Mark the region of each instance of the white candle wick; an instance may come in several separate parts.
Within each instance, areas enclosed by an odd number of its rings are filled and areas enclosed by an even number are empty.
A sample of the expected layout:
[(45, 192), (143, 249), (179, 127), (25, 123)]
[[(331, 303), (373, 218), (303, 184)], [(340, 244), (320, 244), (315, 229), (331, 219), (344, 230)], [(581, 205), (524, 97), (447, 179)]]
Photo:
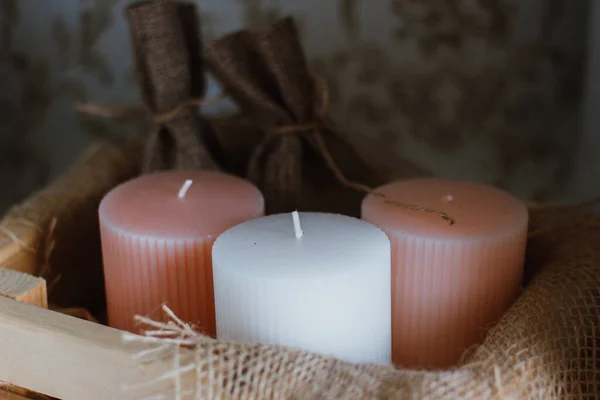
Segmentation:
[(183, 199), (192, 184), (192, 180), (191, 179), (187, 179), (189, 180), (186, 180), (180, 189), (178, 193), (178, 197), (179, 199)]
[(295, 234), (296, 238), (300, 239), (303, 235), (303, 231), (300, 222), (299, 218), (299, 214), (296, 210), (292, 212), (292, 217), (294, 226)]

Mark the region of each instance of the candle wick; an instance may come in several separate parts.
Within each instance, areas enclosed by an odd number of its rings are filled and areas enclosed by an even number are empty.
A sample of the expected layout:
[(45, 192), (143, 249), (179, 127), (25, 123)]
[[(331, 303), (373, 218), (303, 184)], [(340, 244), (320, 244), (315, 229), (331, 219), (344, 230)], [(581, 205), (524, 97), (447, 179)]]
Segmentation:
[(295, 235), (297, 239), (301, 238), (303, 235), (303, 231), (300, 223), (299, 214), (296, 210), (292, 212), (292, 217), (294, 225)]
[(180, 189), (178, 193), (178, 197), (179, 199), (183, 199), (188, 191), (191, 185), (192, 185), (192, 181), (193, 180), (190, 179), (186, 180)]

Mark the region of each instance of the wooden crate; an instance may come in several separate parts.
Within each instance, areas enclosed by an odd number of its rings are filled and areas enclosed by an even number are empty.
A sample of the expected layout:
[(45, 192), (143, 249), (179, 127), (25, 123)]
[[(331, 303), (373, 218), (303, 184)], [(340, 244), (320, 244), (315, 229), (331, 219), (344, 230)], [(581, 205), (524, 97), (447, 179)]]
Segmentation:
[[(106, 326), (0, 296), (0, 399), (32, 399), (44, 396), (65, 400), (92, 400), (143, 399), (174, 398), (172, 381), (155, 379), (172, 371), (176, 367), (168, 360), (141, 365), (133, 357), (147, 347), (141, 344), (122, 341), (123, 332)], [(94, 145), (66, 174), (46, 188), (12, 209), (0, 223), (0, 267), (18, 270), (47, 279), (49, 303), (65, 307), (86, 307), (91, 293), (103, 293), (103, 285), (98, 285), (97, 276), (102, 277), (97, 208), (102, 197), (116, 185), (138, 174), (140, 153), (139, 144), (114, 146), (105, 142)], [(578, 362), (597, 359), (597, 346), (580, 347), (591, 337), (598, 337), (596, 286), (591, 290), (583, 282), (595, 281), (598, 264), (579, 260), (588, 248), (597, 248), (599, 220), (584, 212), (574, 213), (571, 208), (560, 207), (553, 211), (540, 206), (533, 217), (535, 227), (543, 226), (550, 212), (554, 226), (568, 226), (577, 217), (581, 226), (589, 225), (594, 228), (576, 237), (569, 231), (564, 235), (533, 236), (536, 250), (530, 256), (531, 272), (548, 263), (559, 240), (569, 239), (568, 247), (591, 234), (589, 242), (556, 265), (552, 264), (552, 270), (537, 280), (536, 290), (529, 293), (528, 300), (540, 305), (528, 308), (527, 318), (540, 319), (530, 332), (532, 336), (523, 336), (518, 344), (525, 352), (531, 350), (531, 341), (544, 331), (535, 330), (547, 326), (556, 327), (566, 340), (546, 362), (568, 380), (574, 391), (597, 393), (597, 367)], [(556, 294), (557, 289), (564, 300), (567, 292), (574, 292), (582, 307), (594, 311), (571, 326), (565, 326), (562, 313), (554, 312), (560, 308), (549, 293)], [(420, 371), (399, 371), (399, 378), (403, 383), (417, 376), (409, 390), (420, 391)], [(487, 369), (480, 375), (469, 374), (469, 381), (480, 381), (479, 386), (487, 389), (487, 381), (499, 378), (494, 367), (493, 376), (485, 376), (492, 370)], [(503, 362), (516, 368), (524, 363), (512, 345)], [(198, 381), (192, 374), (183, 374), (181, 387), (193, 388)], [(556, 383), (553, 375), (540, 374), (535, 362), (530, 367), (553, 388)], [(127, 391), (124, 385), (156, 382), (153, 386)], [(567, 287), (554, 278), (557, 271), (563, 273), (572, 287)], [(192, 357), (190, 350), (181, 349), (181, 358)], [(574, 383), (573, 376), (587, 379), (579, 385)], [(522, 325), (512, 323), (512, 333)], [(345, 370), (340, 370), (340, 379), (346, 379)], [(527, 381), (523, 380), (520, 384), (528, 391)]]

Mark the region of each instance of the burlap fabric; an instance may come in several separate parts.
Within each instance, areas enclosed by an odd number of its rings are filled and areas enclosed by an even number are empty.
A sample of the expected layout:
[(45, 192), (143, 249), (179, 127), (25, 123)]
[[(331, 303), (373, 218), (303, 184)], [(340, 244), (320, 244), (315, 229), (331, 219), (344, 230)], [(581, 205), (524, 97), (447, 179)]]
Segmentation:
[[(265, 197), (267, 212), (271, 213), (295, 210), (340, 212), (352, 215), (358, 215), (363, 194), (342, 184), (332, 171), (327, 159), (330, 155), (332, 161), (347, 178), (370, 186), (382, 183), (385, 179), (380, 172), (368, 167), (344, 135), (340, 133), (329, 117), (329, 100), (326, 86), (317, 84), (309, 72), (295, 25), (291, 18), (284, 18), (265, 31), (243, 30), (227, 35), (208, 46), (206, 52), (207, 68), (222, 84), (226, 92), (246, 115), (262, 130), (262, 142), (253, 151), (248, 168), (248, 176), (262, 191)], [(322, 138), (325, 149), (318, 143), (317, 138)]]
[[(158, 346), (164, 346), (160, 352), (149, 354), (142, 358), (146, 362), (167, 357), (177, 361), (174, 371), (181, 365), (180, 373), (156, 379), (174, 381), (172, 392), (156, 393), (166, 399), (183, 398), (238, 399), (387, 399), (600, 399), (600, 230), (589, 225), (598, 225), (600, 219), (581, 210), (568, 208), (531, 209), (533, 229), (552, 227), (529, 240), (529, 267), (535, 272), (522, 295), (496, 326), (492, 327), (482, 345), (473, 349), (456, 369), (440, 372), (419, 371), (367, 365), (355, 365), (300, 351), (270, 346), (219, 342), (197, 334), (171, 314), (171, 323), (161, 325), (142, 317), (137, 319), (149, 326)], [(133, 336), (127, 335), (126, 340), (140, 340)]]
[(135, 61), (143, 100), (153, 117), (155, 126), (148, 139), (143, 164), (143, 172), (149, 172), (173, 168), (217, 170), (219, 167), (206, 145), (205, 138), (210, 127), (198, 114), (195, 102), (186, 103), (203, 95), (205, 90), (205, 80), (202, 56), (202, 49), (195, 4), (164, 0), (137, 2), (127, 8), (127, 16), (131, 30)]
[(262, 136), (261, 130), (246, 116), (239, 114), (234, 115), (214, 116), (206, 119), (211, 128), (207, 133), (207, 143), (213, 155), (225, 172), (239, 176), (245, 177), (252, 152), (260, 143)]
[[(23, 252), (28, 252), (35, 258), (34, 267), (26, 271), (46, 279), (48, 284), (49, 303), (64, 307), (78, 306), (87, 308), (101, 321), (105, 313), (104, 284), (101, 262), (100, 242), (97, 212), (99, 203), (105, 194), (116, 185), (139, 174), (139, 165), (141, 160), (142, 142), (117, 143), (97, 142), (92, 145), (74, 164), (67, 172), (48, 187), (32, 195), (27, 201), (10, 209), (0, 225), (3, 229), (0, 233), (0, 239), (12, 233), (10, 239), (22, 240)], [(21, 265), (15, 265), (14, 269), (20, 269)]]

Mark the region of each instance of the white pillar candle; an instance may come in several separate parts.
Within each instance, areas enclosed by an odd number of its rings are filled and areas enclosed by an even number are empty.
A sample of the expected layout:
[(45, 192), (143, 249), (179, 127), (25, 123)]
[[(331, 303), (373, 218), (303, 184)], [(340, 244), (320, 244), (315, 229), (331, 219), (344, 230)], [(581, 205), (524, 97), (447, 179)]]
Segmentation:
[(351, 217), (321, 213), (293, 213), (267, 216), (243, 223), (228, 230), (217, 239), (213, 247), (213, 264), (217, 335), (222, 340), (282, 345), (306, 350), (352, 362), (387, 364), (391, 363), (391, 310), (390, 243), (383, 231), (371, 224)]

